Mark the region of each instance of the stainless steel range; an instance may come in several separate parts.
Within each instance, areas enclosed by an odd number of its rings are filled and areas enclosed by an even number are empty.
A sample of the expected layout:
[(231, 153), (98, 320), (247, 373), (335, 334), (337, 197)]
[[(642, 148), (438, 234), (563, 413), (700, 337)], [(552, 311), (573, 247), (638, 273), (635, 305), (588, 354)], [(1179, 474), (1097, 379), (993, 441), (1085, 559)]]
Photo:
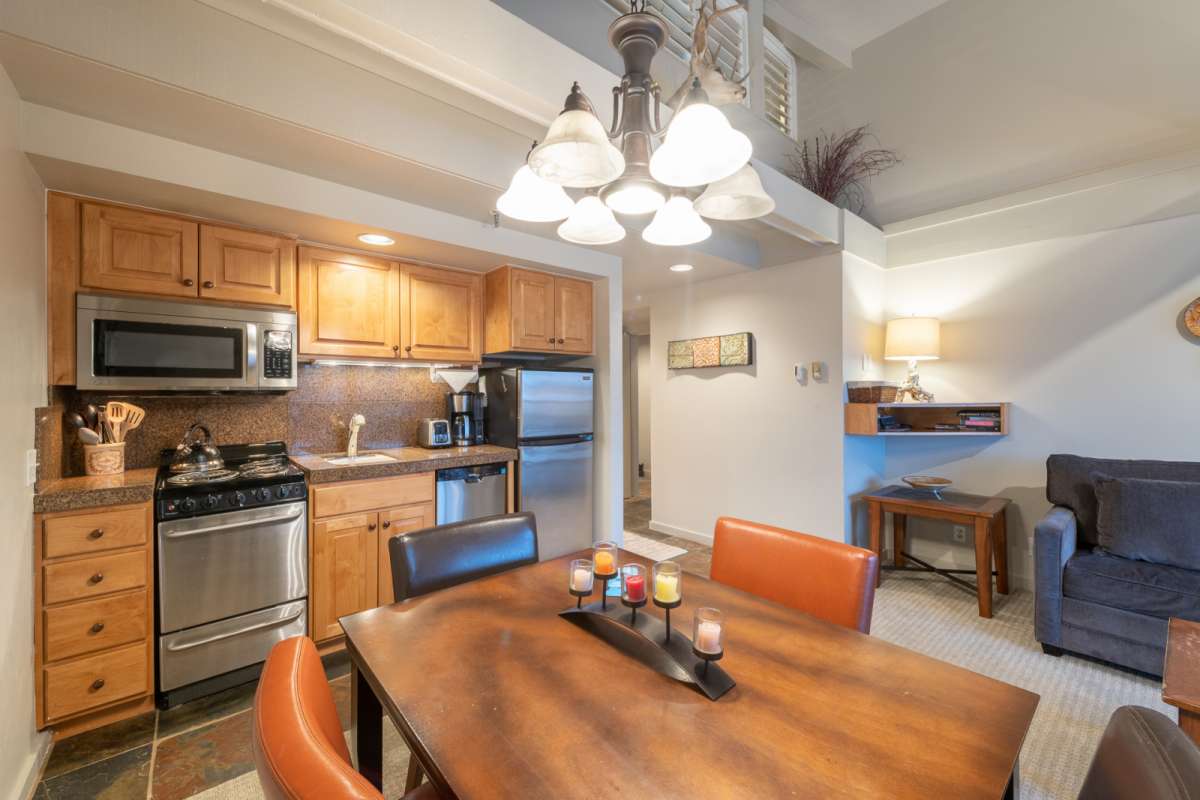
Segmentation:
[(157, 641), (159, 705), (165, 707), (255, 679), (270, 648), (281, 639), (306, 633), (307, 559), (306, 487), (302, 472), (289, 462), (283, 442), (230, 446), (219, 449), (224, 462), (219, 468), (171, 473), (170, 463), (178, 451), (164, 451), (155, 491), (157, 577)]

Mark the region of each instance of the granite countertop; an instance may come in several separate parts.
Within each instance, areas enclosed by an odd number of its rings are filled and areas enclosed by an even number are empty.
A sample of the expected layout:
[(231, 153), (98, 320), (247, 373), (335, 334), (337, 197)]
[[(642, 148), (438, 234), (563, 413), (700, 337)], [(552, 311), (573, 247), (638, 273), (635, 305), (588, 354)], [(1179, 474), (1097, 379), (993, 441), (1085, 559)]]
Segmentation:
[(352, 465), (337, 465), (327, 462), (321, 455), (303, 454), (293, 454), (290, 459), (303, 470), (309, 483), (313, 484), (384, 477), (459, 467), (518, 460), (518, 450), (487, 444), (467, 447), (454, 447), (438, 449), (414, 447), (362, 450), (359, 454), (380, 453), (396, 458), (393, 462)]
[(38, 482), (34, 496), (34, 513), (42, 513), (68, 511), (99, 506), (130, 504), (150, 501), (153, 497), (156, 473), (155, 467), (131, 470), (113, 475), (69, 477)]

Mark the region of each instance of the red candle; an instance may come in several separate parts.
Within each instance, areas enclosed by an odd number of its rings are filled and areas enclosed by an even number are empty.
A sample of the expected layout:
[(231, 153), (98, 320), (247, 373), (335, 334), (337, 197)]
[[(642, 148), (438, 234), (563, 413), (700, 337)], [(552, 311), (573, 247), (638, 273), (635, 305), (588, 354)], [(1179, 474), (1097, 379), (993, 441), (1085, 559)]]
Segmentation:
[(625, 587), (627, 599), (632, 602), (640, 602), (645, 600), (646, 594), (645, 580), (643, 575), (638, 574), (636, 575), (628, 575), (625, 579)]

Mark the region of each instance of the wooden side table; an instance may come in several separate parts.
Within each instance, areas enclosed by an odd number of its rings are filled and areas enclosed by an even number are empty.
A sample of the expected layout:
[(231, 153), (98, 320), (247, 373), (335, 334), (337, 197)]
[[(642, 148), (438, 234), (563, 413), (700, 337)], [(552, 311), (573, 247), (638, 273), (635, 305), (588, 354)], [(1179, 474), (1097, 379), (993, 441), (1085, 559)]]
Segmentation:
[[(889, 486), (862, 496), (868, 502), (871, 549), (881, 556), (885, 513), (893, 514), (893, 566), (880, 568), (880, 581), (884, 569), (900, 570), (907, 569), (936, 573), (962, 587), (977, 594), (980, 617), (992, 618), (992, 577), (994, 573), (996, 590), (1004, 595), (1009, 593), (1007, 561), (1006, 510), (1008, 498), (973, 495), (942, 491), (939, 497), (930, 491), (901, 486)], [(905, 552), (907, 533), (907, 520), (909, 516), (931, 518), (968, 526), (974, 531), (976, 581), (973, 585), (957, 575), (973, 571), (938, 568)], [(996, 569), (992, 569), (993, 555)]]
[(1178, 708), (1178, 725), (1195, 743), (1200, 744), (1200, 623), (1172, 617), (1169, 622), (1163, 678), (1162, 698), (1164, 702)]

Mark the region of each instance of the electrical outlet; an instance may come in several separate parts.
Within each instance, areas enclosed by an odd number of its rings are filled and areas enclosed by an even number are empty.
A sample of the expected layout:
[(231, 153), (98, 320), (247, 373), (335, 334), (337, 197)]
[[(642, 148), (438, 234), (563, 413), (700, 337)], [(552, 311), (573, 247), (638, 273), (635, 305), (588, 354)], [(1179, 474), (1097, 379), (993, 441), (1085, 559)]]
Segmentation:
[(25, 466), (26, 475), (25, 482), (25, 486), (34, 486), (37, 480), (38, 452), (36, 449), (30, 449), (26, 451)]
[(962, 543), (966, 543), (967, 533), (967, 527), (960, 525), (955, 525), (953, 528), (953, 538), (955, 542)]

